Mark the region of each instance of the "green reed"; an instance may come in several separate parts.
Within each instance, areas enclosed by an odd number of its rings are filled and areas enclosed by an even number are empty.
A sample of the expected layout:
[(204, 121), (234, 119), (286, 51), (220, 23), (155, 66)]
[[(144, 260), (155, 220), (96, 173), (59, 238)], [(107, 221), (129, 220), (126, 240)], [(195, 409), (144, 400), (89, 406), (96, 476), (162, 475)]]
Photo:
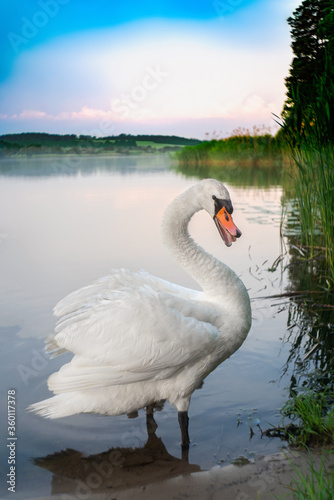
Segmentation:
[(290, 152), (293, 162), (291, 169), (292, 182), (300, 218), (301, 234), (301, 243), (309, 247), (311, 259), (320, 250), (324, 251), (328, 266), (328, 273), (334, 282), (334, 139), (334, 65), (329, 56), (323, 74), (318, 77), (315, 87), (315, 96), (313, 102), (309, 102), (308, 106), (305, 110), (305, 100), (298, 93), (298, 88), (294, 93), (294, 103), (289, 113), (283, 116), (283, 136), (289, 145)]
[(241, 128), (234, 130), (231, 136), (225, 139), (219, 138), (214, 131), (212, 140), (207, 140), (196, 146), (186, 147), (175, 153), (179, 164), (184, 165), (227, 167), (258, 167), (269, 168), (282, 165), (283, 157), (280, 138), (271, 135), (265, 128), (253, 127), (252, 130)]
[(289, 497), (285, 496), (280, 498), (291, 498), (294, 500), (303, 500), (307, 499), (312, 500), (333, 500), (334, 480), (334, 468), (331, 469), (330, 466), (326, 466), (326, 461), (327, 455), (329, 456), (334, 452), (330, 451), (321, 456), (319, 466), (316, 465), (310, 452), (309, 453), (310, 460), (308, 466), (308, 472), (298, 468), (288, 456), (288, 458), (296, 474), (296, 478), (291, 481), (290, 488)]
[(309, 390), (301, 393), (295, 394), (287, 401), (281, 410), (284, 419), (287, 418), (298, 424), (298, 429), (289, 435), (289, 443), (298, 446), (321, 445), (325, 444), (334, 445), (334, 419), (333, 394), (330, 389), (324, 387), (321, 392)]
[(305, 148), (293, 151), (294, 165), (291, 173), (293, 180), (294, 193), (296, 198), (301, 228), (301, 243), (309, 247), (311, 257), (321, 249), (323, 249), (333, 278), (334, 278), (334, 228), (333, 224), (334, 220), (334, 148), (329, 146), (314, 148)]

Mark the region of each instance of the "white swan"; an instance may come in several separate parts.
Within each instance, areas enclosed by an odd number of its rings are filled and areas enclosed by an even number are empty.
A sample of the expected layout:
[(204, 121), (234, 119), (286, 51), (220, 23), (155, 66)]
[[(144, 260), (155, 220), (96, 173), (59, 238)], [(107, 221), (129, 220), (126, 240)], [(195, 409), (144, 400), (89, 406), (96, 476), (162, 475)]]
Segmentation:
[(228, 191), (222, 183), (212, 179), (201, 181), (176, 198), (167, 209), (162, 223), (163, 239), (180, 264), (198, 283), (204, 291), (197, 291), (179, 286), (150, 275), (143, 271), (135, 273), (125, 270), (119, 270), (67, 296), (56, 305), (54, 313), (59, 319), (53, 336), (48, 337), (46, 349), (56, 355), (68, 351), (75, 353), (73, 359), (48, 378), (48, 386), (55, 396), (30, 406), (29, 409), (49, 418), (57, 418), (87, 412), (115, 415), (131, 412), (165, 398), (177, 408), (184, 448), (189, 445), (188, 424), (188, 410), (192, 393), (212, 370), (240, 347), (246, 337), (251, 325), (251, 311), (249, 297), (244, 285), (231, 269), (199, 247), (188, 234), (188, 224), (192, 216), (203, 208), (213, 217), (225, 245), (229, 246), (242, 234), (232, 221), (232, 205)]

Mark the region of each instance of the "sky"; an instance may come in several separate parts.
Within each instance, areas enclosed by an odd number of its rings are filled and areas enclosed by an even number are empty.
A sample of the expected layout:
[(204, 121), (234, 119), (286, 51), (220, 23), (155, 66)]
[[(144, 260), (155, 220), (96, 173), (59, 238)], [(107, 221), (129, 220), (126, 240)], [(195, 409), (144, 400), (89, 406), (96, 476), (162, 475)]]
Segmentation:
[(100, 136), (127, 134), (164, 134), (198, 138), (225, 137), (240, 127), (251, 129), (255, 126), (275, 132), (274, 114), (281, 114), (286, 92), (284, 80), (288, 73), (292, 58), (290, 34), (286, 20), (302, 0), (122, 0), (13, 0), (1, 3), (0, 10), (1, 25), (0, 38), (1, 63), (0, 70), (0, 134), (19, 132), (37, 132), (86, 134)]

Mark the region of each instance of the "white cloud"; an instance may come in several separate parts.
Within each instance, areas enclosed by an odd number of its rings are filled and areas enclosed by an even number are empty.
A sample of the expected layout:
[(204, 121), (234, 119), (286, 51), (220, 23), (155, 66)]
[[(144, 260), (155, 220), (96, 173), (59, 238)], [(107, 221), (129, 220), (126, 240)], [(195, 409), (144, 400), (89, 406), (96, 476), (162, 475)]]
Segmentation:
[(54, 119), (59, 120), (77, 120), (84, 119), (82, 120), (109, 118), (110, 116), (110, 112), (99, 109), (89, 108), (88, 106), (84, 106), (80, 111), (65, 111), (58, 114), (53, 117)]
[[(55, 115), (51, 115), (39, 110), (24, 110), (20, 114), (11, 116), (12, 119), (20, 119), (24, 118), (35, 119), (46, 119), (60, 121), (81, 121), (85, 122), (93, 120), (111, 120), (115, 122), (139, 122), (143, 121), (150, 122), (160, 121), (164, 119), (168, 120), (221, 118), (248, 118), (252, 115), (258, 119), (267, 119), (274, 110), (277, 109), (277, 104), (273, 102), (268, 103), (259, 95), (254, 94), (245, 97), (242, 101), (236, 100), (225, 106), (218, 106), (209, 110), (203, 108), (200, 110), (189, 109), (187, 116), (183, 112), (171, 106), (170, 109), (166, 108), (163, 114), (156, 110), (144, 107), (139, 107), (134, 109), (128, 108), (129, 112), (125, 115), (116, 112), (118, 108), (108, 110), (93, 108), (84, 105), (80, 111), (65, 111)], [(122, 106), (125, 108), (125, 101)]]
[(24, 110), (16, 116), (18, 117), (16, 118), (23, 119), (34, 119), (47, 118), (51, 118), (51, 116), (46, 113), (47, 112), (31, 109), (27, 110)]

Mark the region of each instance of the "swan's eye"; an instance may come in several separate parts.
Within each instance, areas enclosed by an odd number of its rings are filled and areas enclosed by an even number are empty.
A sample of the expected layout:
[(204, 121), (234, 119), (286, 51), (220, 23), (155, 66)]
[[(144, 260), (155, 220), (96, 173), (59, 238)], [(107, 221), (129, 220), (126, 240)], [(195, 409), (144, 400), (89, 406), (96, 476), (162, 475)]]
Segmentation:
[(215, 201), (217, 201), (217, 197), (214, 195), (212, 195), (212, 199)]

